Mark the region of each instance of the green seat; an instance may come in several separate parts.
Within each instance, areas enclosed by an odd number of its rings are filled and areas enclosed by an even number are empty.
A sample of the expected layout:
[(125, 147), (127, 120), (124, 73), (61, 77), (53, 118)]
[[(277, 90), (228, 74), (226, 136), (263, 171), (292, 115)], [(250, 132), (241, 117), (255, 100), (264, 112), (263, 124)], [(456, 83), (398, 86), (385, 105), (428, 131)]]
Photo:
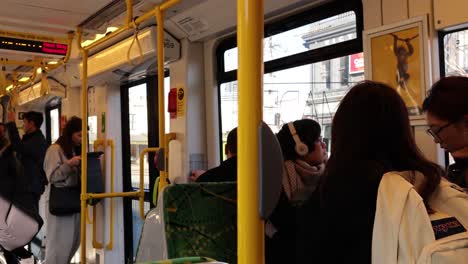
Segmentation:
[(188, 264), (203, 263), (207, 263), (215, 261), (209, 258), (201, 257), (188, 257), (186, 258), (181, 258), (166, 260), (156, 261), (152, 262), (148, 262), (138, 263), (139, 264)]
[[(200, 184), (176, 184), (165, 187), (158, 198), (158, 207), (150, 211), (146, 217), (137, 254), (137, 262), (142, 263), (150, 261), (159, 261), (165, 259), (176, 259), (191, 256), (205, 256), (222, 262), (237, 263), (237, 185), (233, 183), (204, 183)], [(176, 263), (174, 262), (160, 262), (164, 263)]]

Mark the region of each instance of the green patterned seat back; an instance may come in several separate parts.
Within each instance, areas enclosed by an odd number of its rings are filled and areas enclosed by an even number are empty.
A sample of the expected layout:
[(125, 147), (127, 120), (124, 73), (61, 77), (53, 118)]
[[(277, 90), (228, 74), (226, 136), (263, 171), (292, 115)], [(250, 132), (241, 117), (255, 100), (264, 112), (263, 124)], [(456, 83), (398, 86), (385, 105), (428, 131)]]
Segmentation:
[(189, 264), (204, 263), (214, 261), (214, 260), (208, 258), (202, 257), (189, 257), (185, 258), (180, 258), (168, 260), (155, 261), (151, 262), (147, 262), (139, 263), (140, 264)]
[(168, 258), (178, 258), (186, 256), (204, 256), (221, 261), (233, 264), (237, 263), (237, 187), (235, 183), (207, 183), (203, 184), (184, 184), (167, 186), (164, 190), (163, 202), (164, 204), (164, 217)]

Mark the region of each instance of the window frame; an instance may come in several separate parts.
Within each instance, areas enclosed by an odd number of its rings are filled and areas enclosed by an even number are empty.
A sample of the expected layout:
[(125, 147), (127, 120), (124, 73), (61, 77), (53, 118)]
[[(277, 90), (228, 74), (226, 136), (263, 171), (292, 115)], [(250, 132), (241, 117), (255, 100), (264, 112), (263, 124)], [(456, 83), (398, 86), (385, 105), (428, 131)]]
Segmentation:
[(53, 143), (51, 137), (51, 112), (56, 109), (58, 109), (59, 119), (59, 133), (62, 133), (60, 125), (61, 127), (60, 121), (62, 114), (62, 105), (61, 100), (59, 100), (55, 103), (49, 104), (45, 107), (45, 114), (46, 134), (46, 140), (49, 145)]
[[(445, 55), (444, 38), (448, 35), (456, 32), (468, 30), (468, 25), (463, 25), (465, 26), (455, 28), (455, 29), (446, 30), (442, 30), (438, 31), (438, 35), (439, 55), (439, 66), (440, 78), (446, 77), (445, 59)], [(444, 151), (444, 164), (447, 169), (450, 164), (450, 160), (449, 153), (448, 151)]]
[[(363, 27), (363, 11), (362, 2), (358, 0), (350, 0), (345, 2), (337, 1), (326, 3), (284, 18), (279, 19), (264, 25), (264, 39), (277, 34), (281, 33), (350, 11), (354, 12), (356, 19), (356, 38), (311, 50), (264, 62), (264, 74), (270, 73), (337, 58), (361, 52), (363, 52), (363, 39), (362, 35)], [(233, 34), (219, 42), (215, 52), (216, 60), (216, 73), (218, 89), (218, 117), (219, 125), (218, 129), (220, 154), (221, 161), (223, 158), (222, 125), (221, 102), (221, 85), (230, 82), (237, 80), (237, 69), (225, 72), (224, 53), (228, 50), (237, 47), (237, 35)]]
[[(129, 102), (128, 93), (130, 88), (142, 84), (146, 83), (147, 99), (147, 113), (158, 113), (158, 82), (157, 75), (150, 75), (148, 77), (131, 82), (123, 83), (120, 88), (122, 131), (122, 157), (127, 157), (130, 153), (130, 133)], [(124, 238), (125, 242), (124, 249), (124, 253), (126, 262), (133, 262), (136, 252), (133, 252), (133, 230), (132, 207), (132, 201), (139, 199), (132, 197), (123, 198), (124, 208)], [(157, 135), (148, 137), (148, 147), (159, 146), (159, 140), (158, 136), (159, 126), (159, 115), (152, 116), (148, 114), (148, 135)], [(131, 176), (131, 167), (129, 162), (126, 160), (122, 162), (123, 180), (123, 192), (137, 191), (139, 188), (132, 187)], [(149, 171), (150, 175), (149, 182), (149, 189), (145, 189), (144, 196), (144, 201), (150, 203), (150, 210), (155, 207), (152, 202), (153, 188), (156, 178), (160, 174), (153, 166), (149, 166)], [(146, 160), (151, 164), (154, 158), (154, 153), (148, 153)], [(169, 77), (170, 73), (167, 69), (164, 73), (164, 78)], [(155, 178), (150, 176), (155, 174)]]

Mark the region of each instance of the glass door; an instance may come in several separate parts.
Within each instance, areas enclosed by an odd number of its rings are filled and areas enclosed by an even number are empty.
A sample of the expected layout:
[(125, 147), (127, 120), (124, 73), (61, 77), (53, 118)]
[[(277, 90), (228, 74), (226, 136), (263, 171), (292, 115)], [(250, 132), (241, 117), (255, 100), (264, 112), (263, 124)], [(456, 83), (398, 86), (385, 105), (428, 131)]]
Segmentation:
[[(121, 87), (122, 117), (122, 131), (124, 191), (138, 191), (140, 182), (139, 175), (141, 165), (144, 169), (144, 180), (145, 200), (144, 209), (146, 214), (154, 205), (151, 202), (155, 180), (160, 175), (153, 165), (154, 153), (149, 153), (145, 158), (143, 164), (140, 164), (140, 154), (146, 147), (159, 147), (158, 136), (158, 90), (156, 77), (152, 76), (140, 81), (126, 85)], [(124, 198), (125, 238), (125, 263), (133, 263), (135, 259), (137, 248), (144, 222), (140, 217), (139, 202), (137, 198)], [(165, 83), (169, 89), (169, 77), (167, 77)]]

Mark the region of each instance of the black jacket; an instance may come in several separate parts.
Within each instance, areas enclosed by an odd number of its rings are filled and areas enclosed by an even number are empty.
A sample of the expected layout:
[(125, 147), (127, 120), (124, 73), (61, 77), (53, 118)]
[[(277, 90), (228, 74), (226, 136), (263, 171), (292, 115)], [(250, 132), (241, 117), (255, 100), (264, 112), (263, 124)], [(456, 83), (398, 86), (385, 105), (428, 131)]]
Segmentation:
[(201, 175), (197, 178), (196, 182), (220, 182), (233, 181), (237, 181), (237, 156), (234, 156), (224, 161), (220, 164), (220, 166), (213, 168), (207, 171)]
[(12, 149), (10, 144), (10, 146), (3, 148), (3, 145), (0, 151), (0, 195), (8, 200), (12, 200), (15, 191), (17, 176), (17, 166)]
[(32, 192), (37, 195), (41, 195), (44, 191), (47, 184), (47, 179), (43, 168), (43, 164), (48, 145), (45, 138), (39, 129), (31, 133), (25, 134), (20, 141), (18, 130), (14, 121), (6, 124), (10, 137), (10, 139), (13, 149), (17, 154), (18, 158), (23, 166), (24, 170), (24, 174), (27, 179), (29, 179)]
[(455, 160), (455, 164), (450, 165), (448, 168), (448, 172), (447, 177), (451, 182), (455, 183), (461, 187), (464, 188), (468, 188), (468, 158), (456, 158)]
[(279, 264), (288, 263), (292, 264), (313, 263), (321, 263), (316, 261), (318, 244), (320, 239), (318, 232), (320, 230), (319, 223), (320, 225), (319, 210), (320, 206), (319, 201), (319, 192), (315, 190), (310, 199), (300, 206), (294, 206), (290, 204), (286, 195), (283, 191), (275, 209), (268, 219), (277, 231), (271, 238), (265, 235), (265, 256), (266, 264)]

